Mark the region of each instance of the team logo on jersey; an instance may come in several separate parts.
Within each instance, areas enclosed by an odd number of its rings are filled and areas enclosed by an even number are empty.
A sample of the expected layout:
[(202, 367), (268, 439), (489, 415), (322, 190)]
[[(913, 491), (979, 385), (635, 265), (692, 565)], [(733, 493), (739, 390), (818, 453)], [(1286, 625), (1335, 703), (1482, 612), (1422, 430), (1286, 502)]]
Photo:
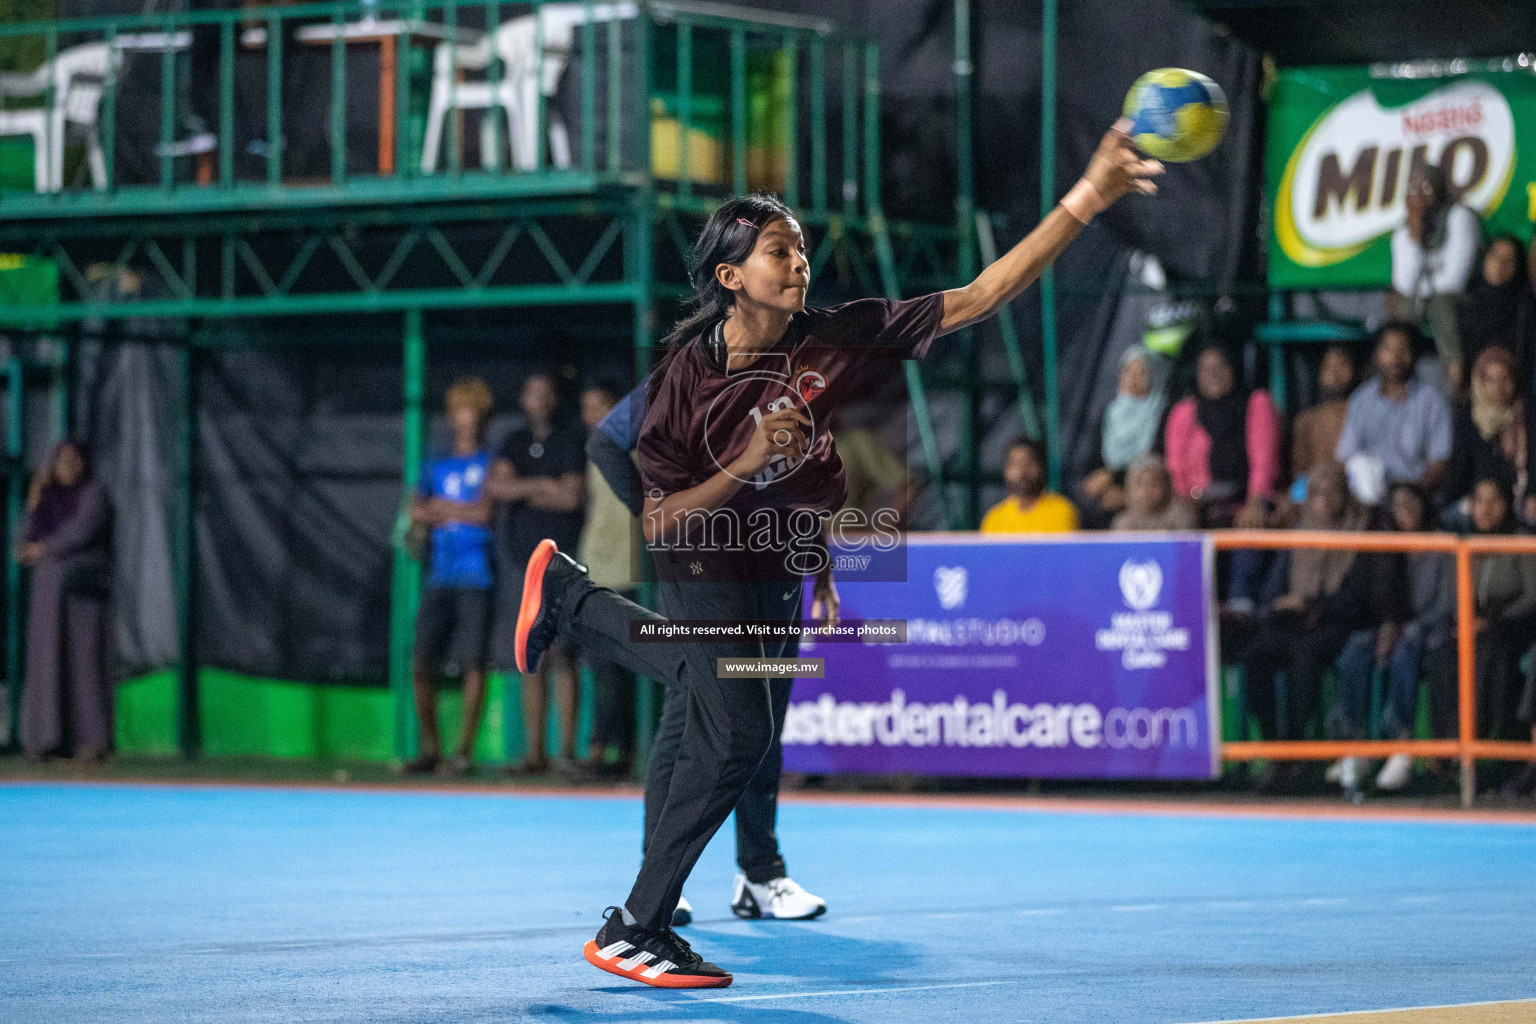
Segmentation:
[(814, 369), (805, 369), (798, 375), (795, 382), (796, 388), (804, 402), (808, 403), (827, 388), (827, 380), (822, 373)]

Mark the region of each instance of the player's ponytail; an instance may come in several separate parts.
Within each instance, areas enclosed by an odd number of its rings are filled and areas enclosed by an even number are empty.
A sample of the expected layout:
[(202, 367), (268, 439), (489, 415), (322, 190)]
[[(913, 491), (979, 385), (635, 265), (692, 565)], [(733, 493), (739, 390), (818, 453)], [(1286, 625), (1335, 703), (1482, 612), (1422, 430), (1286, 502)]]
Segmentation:
[(688, 303), (689, 311), (660, 342), (663, 352), (651, 373), (647, 389), (647, 402), (652, 398), (669, 365), (683, 345), (711, 324), (726, 317), (733, 306), (734, 295), (721, 285), (716, 275), (716, 268), (721, 264), (739, 265), (750, 256), (762, 229), (774, 220), (793, 218), (790, 209), (775, 197), (758, 194), (750, 194), (728, 200), (714, 212), (706, 223), (692, 249), (688, 267), (693, 294)]

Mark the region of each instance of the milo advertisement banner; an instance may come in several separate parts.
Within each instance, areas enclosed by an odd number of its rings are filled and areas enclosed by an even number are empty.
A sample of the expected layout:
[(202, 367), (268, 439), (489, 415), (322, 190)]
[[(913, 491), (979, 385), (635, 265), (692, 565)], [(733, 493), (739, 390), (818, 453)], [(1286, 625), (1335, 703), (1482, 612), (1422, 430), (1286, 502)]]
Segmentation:
[(1443, 77), (1375, 78), (1367, 68), (1283, 68), (1268, 110), (1266, 177), (1270, 202), (1269, 281), (1276, 288), (1387, 288), (1390, 284), (1390, 234), (1404, 220), (1406, 185), (1414, 168), (1430, 162), (1443, 166), (1458, 200), (1479, 215), (1486, 235), (1508, 230), (1528, 239), (1536, 212), (1536, 75), (1510, 60), (1512, 71), (1490, 70)]

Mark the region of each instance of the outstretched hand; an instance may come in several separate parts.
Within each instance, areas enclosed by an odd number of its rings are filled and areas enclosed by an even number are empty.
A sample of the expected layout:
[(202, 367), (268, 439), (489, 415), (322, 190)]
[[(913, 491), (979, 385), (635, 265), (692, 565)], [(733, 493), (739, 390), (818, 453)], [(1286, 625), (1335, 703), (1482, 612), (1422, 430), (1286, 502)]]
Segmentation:
[(1156, 159), (1143, 159), (1136, 150), (1127, 133), (1133, 122), (1128, 118), (1121, 118), (1105, 134), (1095, 152), (1083, 176), (1099, 193), (1106, 207), (1128, 193), (1155, 194), (1158, 185), (1150, 179), (1163, 173), (1164, 165)]

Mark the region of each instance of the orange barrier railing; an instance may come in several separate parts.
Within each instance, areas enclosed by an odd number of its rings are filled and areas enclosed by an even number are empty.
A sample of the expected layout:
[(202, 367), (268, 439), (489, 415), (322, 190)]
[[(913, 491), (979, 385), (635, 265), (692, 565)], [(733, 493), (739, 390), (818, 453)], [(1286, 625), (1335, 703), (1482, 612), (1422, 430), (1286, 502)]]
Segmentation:
[(1475, 764), (1477, 760), (1536, 760), (1536, 743), (1476, 739), (1476, 719), (1474, 602), (1471, 561), (1475, 555), (1502, 553), (1536, 555), (1536, 537), (1460, 537), (1448, 534), (1417, 534), (1233, 530), (1211, 534), (1216, 549), (1321, 549), (1398, 552), (1441, 552), (1455, 554), (1457, 571), (1458, 735), (1455, 740), (1367, 740), (1234, 742), (1220, 744), (1223, 760), (1283, 759), (1288, 760), (1328, 760), (1353, 756), (1385, 756), (1400, 752), (1422, 757), (1458, 759), (1461, 771), (1461, 798), (1463, 806), (1470, 806), (1475, 796)]

